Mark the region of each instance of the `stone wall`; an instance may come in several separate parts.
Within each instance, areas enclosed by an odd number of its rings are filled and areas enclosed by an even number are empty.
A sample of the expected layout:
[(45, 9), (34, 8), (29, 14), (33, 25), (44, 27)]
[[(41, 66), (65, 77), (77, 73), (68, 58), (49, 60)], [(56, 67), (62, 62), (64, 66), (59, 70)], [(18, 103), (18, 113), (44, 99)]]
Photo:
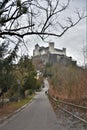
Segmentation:
[(70, 65), (71, 64), (76, 65), (76, 61), (73, 61), (71, 57), (68, 57), (64, 55), (52, 54), (48, 53), (50, 54), (46, 54), (39, 56), (34, 56), (32, 59), (34, 66), (35, 64), (36, 69), (44, 68), (44, 66), (48, 63), (52, 64), (57, 63), (66, 65)]

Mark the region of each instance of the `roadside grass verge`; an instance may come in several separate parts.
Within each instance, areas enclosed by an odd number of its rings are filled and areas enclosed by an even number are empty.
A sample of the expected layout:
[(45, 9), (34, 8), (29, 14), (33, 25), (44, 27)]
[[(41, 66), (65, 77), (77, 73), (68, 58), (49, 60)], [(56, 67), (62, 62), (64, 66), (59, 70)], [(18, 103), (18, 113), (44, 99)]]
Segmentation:
[(0, 108), (0, 118), (1, 118), (8, 115), (13, 113), (15, 111), (23, 106), (28, 103), (33, 99), (35, 95), (33, 93), (33, 95), (26, 97), (28, 98), (22, 99), (21, 100), (17, 102), (13, 102), (6, 104), (2, 105), (4, 106)]

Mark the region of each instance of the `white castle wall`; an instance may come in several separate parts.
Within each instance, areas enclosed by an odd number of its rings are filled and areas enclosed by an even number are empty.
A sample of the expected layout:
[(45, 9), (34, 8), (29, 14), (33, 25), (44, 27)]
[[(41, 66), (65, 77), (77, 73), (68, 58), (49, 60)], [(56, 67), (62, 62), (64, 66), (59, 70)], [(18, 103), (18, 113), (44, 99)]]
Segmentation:
[(66, 55), (66, 49), (64, 48), (61, 50), (55, 49), (54, 47), (54, 43), (52, 42), (50, 43), (49, 44), (48, 50), (44, 48), (45, 49), (40, 50), (40, 48), (38, 44), (36, 45), (34, 50), (33, 51), (33, 56), (38, 56), (50, 53), (51, 54), (65, 55)]

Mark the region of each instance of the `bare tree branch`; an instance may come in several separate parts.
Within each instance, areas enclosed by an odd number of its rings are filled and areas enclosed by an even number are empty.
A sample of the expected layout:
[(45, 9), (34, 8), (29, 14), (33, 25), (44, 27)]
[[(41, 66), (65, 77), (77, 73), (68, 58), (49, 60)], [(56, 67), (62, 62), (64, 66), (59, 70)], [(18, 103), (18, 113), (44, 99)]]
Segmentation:
[(13, 32), (14, 31), (18, 31), (24, 29), (29, 28), (34, 26), (34, 24), (32, 25), (26, 26), (15, 29), (9, 29), (11, 30), (5, 29), (7, 31)]
[[(0, 36), (1, 38), (5, 38), (5, 36), (16, 36), (22, 38), (27, 35), (37, 35), (41, 37), (42, 40), (44, 35), (45, 37), (52, 36), (61, 37), (63, 34), (71, 28), (78, 24), (81, 20), (85, 18), (86, 17), (84, 10), (81, 14), (78, 10), (76, 11), (77, 17), (77, 18), (73, 20), (72, 18), (68, 16), (67, 19), (67, 23), (66, 25), (59, 22), (58, 16), (65, 11), (68, 7), (70, 3), (70, 0), (67, 0), (66, 3), (67, 4), (61, 2), (61, 0), (43, 0), (45, 1), (37, 0), (26, 0), (22, 1), (18, 0), (11, 1), (13, 0), (2, 0), (4, 1), (0, 3)], [(55, 34), (55, 30), (51, 32), (51, 27), (56, 25), (57, 26), (58, 24), (61, 29), (58, 33), (56, 29), (57, 34), (56, 32)]]

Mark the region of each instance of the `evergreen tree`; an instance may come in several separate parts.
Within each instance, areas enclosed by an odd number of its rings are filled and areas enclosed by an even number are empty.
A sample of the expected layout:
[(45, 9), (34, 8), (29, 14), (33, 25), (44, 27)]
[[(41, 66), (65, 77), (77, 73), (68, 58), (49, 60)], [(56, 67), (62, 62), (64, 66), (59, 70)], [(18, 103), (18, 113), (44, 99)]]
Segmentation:
[(17, 46), (18, 46), (17, 44), (13, 50), (12, 50), (10, 54), (9, 55), (8, 46), (9, 44), (6, 42), (5, 42), (1, 44), (0, 47), (0, 96), (4, 94), (3, 93), (8, 91), (8, 90), (12, 85), (14, 81), (13, 70), (13, 60), (15, 60), (15, 58), (17, 55), (17, 48), (18, 50)]

